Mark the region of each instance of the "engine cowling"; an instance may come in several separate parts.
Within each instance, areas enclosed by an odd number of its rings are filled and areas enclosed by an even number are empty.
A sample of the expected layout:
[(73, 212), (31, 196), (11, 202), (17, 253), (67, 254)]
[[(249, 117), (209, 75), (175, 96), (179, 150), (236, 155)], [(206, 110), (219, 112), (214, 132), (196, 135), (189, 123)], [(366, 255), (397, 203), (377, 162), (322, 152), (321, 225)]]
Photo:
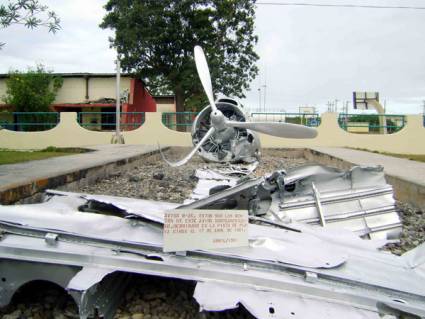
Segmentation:
[[(250, 130), (239, 128), (227, 127), (216, 132), (199, 148), (198, 153), (205, 161), (217, 162), (223, 162), (240, 163), (238, 162), (250, 163), (259, 160), (261, 155), (261, 145), (257, 134)], [(228, 120), (235, 121), (246, 122), (246, 117), (242, 105), (235, 100), (227, 97), (218, 99), (216, 103), (217, 108), (223, 113)], [(210, 119), (211, 107), (207, 106), (196, 117), (192, 126), (192, 140), (195, 147), (210, 128)]]

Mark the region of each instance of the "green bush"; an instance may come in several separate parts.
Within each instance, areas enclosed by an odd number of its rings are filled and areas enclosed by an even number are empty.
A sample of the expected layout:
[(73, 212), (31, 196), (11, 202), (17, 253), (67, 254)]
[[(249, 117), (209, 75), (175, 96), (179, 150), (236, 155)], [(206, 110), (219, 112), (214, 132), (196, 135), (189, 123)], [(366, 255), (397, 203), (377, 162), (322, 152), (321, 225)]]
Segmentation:
[(9, 72), (9, 77), (6, 82), (7, 90), (6, 95), (3, 99), (5, 103), (13, 106), (15, 112), (46, 112), (50, 111), (50, 106), (55, 99), (57, 92), (62, 85), (63, 81), (62, 78), (53, 75), (51, 71), (46, 70), (42, 64), (37, 64), (36, 69), (28, 68), (27, 72), (21, 72), (17, 70)]

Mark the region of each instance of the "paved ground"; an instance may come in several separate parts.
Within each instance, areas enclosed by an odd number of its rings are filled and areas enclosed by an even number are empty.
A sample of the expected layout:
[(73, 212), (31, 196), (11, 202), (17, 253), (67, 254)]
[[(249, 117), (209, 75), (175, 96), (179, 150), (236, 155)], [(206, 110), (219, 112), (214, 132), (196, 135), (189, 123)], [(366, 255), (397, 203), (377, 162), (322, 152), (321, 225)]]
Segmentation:
[(342, 148), (317, 147), (312, 149), (321, 153), (327, 154), (329, 155), (357, 165), (371, 166), (376, 165), (382, 165), (386, 174), (423, 186), (425, 186), (425, 163), (399, 158), (384, 155), (365, 151)]
[[(6, 185), (23, 183), (41, 178), (46, 178), (79, 170), (102, 165), (108, 163), (152, 152), (157, 150), (157, 146), (133, 145), (103, 145), (99, 146), (88, 147), (96, 151), (91, 152), (36, 161), (5, 165), (0, 165), (0, 189), (4, 189)], [(410, 181), (420, 185), (425, 185), (425, 163), (387, 156), (370, 152), (341, 148), (317, 147), (312, 149), (357, 165), (382, 165), (388, 175), (396, 176)]]
[[(108, 163), (152, 152), (157, 150), (157, 146), (131, 145), (102, 145), (90, 147), (94, 152), (85, 153), (22, 163), (5, 165), (0, 165), (0, 189), (4, 189), (10, 186), (28, 182), (41, 178), (46, 178), (79, 170), (102, 165)], [(425, 163), (387, 156), (370, 152), (341, 148), (317, 147), (312, 149), (357, 165), (382, 165), (388, 175), (396, 176), (420, 185), (425, 185)]]
[(101, 166), (105, 164), (122, 160), (152, 152), (157, 150), (157, 146), (131, 145), (110, 145), (87, 147), (95, 151), (80, 154), (57, 157), (47, 159), (14, 164), (0, 165), (0, 191), (37, 180), (70, 173), (80, 170)]
[[(90, 147), (95, 151), (91, 152), (22, 163), (10, 165), (0, 165), (0, 191), (1, 203), (13, 203), (17, 197), (23, 198), (27, 197), (46, 188), (56, 187), (55, 181), (49, 184), (48, 179), (58, 176), (67, 180), (71, 177), (65, 175), (80, 171), (84, 176), (84, 170), (94, 167), (100, 167), (109, 163), (115, 163), (156, 151), (157, 146), (129, 145), (103, 145)], [(415, 190), (407, 192), (410, 197), (405, 201), (416, 203), (418, 207), (425, 207), (425, 199), (423, 195), (425, 191), (425, 163), (387, 156), (370, 152), (341, 148), (316, 147), (314, 151), (358, 165), (382, 165), (387, 175), (395, 177), (408, 183), (412, 183), (417, 185)], [(400, 194), (400, 199), (404, 200), (403, 193), (407, 188), (403, 181), (399, 186), (395, 186), (396, 193)], [(416, 197), (411, 199), (409, 194), (413, 192)], [(13, 190), (5, 193), (6, 190)]]

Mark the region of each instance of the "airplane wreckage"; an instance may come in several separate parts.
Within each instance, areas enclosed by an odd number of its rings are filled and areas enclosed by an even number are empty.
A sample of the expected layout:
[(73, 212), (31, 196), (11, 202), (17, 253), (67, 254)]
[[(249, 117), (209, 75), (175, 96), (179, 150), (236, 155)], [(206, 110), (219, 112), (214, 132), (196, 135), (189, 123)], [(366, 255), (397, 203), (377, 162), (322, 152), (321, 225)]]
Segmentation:
[(170, 162), (163, 155), (163, 159), (171, 166), (181, 166), (188, 162), (196, 153), (207, 161), (227, 163), (227, 162), (236, 163), (243, 162), (250, 163), (259, 159), (260, 155), (260, 142), (256, 132), (262, 133), (279, 137), (303, 139), (304, 138), (313, 138), (318, 135), (316, 129), (300, 125), (287, 123), (259, 122), (247, 121), (247, 117), (238, 102), (233, 99), (225, 97), (220, 98), (215, 103), (210, 74), (207, 62), (205, 56), (201, 47), (196, 46), (194, 50), (195, 60), (197, 71), (210, 105), (203, 109), (195, 119), (192, 128), (192, 140), (195, 147), (192, 150), (186, 157), (177, 162)]
[[(392, 187), (386, 183), (382, 167), (355, 167), (346, 172), (318, 165), (308, 165), (284, 171), (280, 170), (258, 179), (248, 175), (256, 167), (253, 163), (240, 169), (237, 165), (213, 171), (206, 168), (197, 170), (198, 183), (191, 196), (182, 204), (100, 195), (94, 195), (48, 190), (42, 203), (24, 205), (0, 206), (0, 307), (7, 305), (19, 287), (35, 280), (46, 280), (61, 286), (72, 296), (78, 306), (80, 318), (89, 318), (95, 315), (111, 319), (129, 283), (131, 274), (141, 274), (195, 281), (194, 297), (202, 311), (222, 311), (243, 305), (255, 318), (396, 318), (400, 317), (425, 318), (425, 243), (399, 257), (379, 249), (387, 243), (397, 240), (402, 226), (395, 205)], [(189, 225), (195, 226), (216, 212), (237, 212), (248, 217), (244, 230), (248, 242), (244, 246), (166, 251), (167, 216), (171, 212), (191, 213)], [(216, 121), (211, 114), (211, 124), (204, 136), (198, 139), (192, 152), (176, 165), (184, 164), (214, 137), (214, 144), (227, 143), (225, 136), (240, 136), (235, 140), (242, 143), (250, 134), (248, 130), (266, 132), (263, 124), (236, 121), (222, 108)], [(275, 125), (268, 133), (286, 135), (289, 127)], [(223, 161), (228, 156), (212, 150), (208, 153)], [(297, 135), (313, 135), (310, 130), (299, 129)], [(222, 151), (232, 153), (236, 149), (221, 147)], [(247, 131), (235, 135), (234, 127)], [(214, 105), (211, 93), (210, 104)]]

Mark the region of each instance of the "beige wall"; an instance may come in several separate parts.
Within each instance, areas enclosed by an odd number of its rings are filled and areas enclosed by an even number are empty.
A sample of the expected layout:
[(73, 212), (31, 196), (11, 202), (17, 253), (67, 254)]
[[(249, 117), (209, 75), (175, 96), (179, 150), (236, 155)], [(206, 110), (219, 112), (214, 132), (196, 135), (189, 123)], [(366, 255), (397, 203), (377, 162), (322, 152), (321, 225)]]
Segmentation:
[(175, 102), (173, 97), (170, 98), (166, 97), (154, 97), (154, 99), (157, 105), (157, 112), (176, 112), (176, 107)]
[[(86, 78), (64, 78), (64, 82), (62, 88), (58, 92), (56, 99), (54, 103), (79, 103), (86, 102)], [(89, 88), (88, 92), (89, 98), (88, 100), (93, 101), (103, 98), (116, 98), (115, 85), (115, 78), (103, 78), (89, 77)], [(125, 77), (121, 78), (120, 85), (121, 91), (130, 89), (130, 77)]]
[(367, 122), (347, 122), (347, 130), (348, 132), (357, 133), (369, 133), (369, 123)]
[(157, 102), (157, 112), (176, 112), (176, 109), (175, 104), (171, 103), (167, 103)]
[[(86, 95), (86, 79), (83, 77), (64, 77), (64, 82), (56, 97), (55, 104), (68, 103), (82, 103), (87, 102)], [(115, 77), (106, 78), (98, 77), (89, 77), (89, 101), (97, 100), (101, 98), (116, 98), (115, 85)], [(120, 83), (121, 91), (130, 89), (130, 85), (131, 77), (122, 77)], [(6, 79), (2, 78), (0, 81), (0, 100), (6, 93)], [(4, 103), (2, 100), (0, 103)]]
[[(425, 154), (425, 129), (422, 123), (422, 115), (407, 115), (407, 122), (405, 127), (397, 133), (384, 135), (348, 133), (338, 126), (338, 113), (323, 113), (322, 122), (318, 129), (318, 136), (313, 139), (295, 139), (279, 138), (260, 134), (262, 147), (285, 148), (298, 148), (322, 146), (362, 148), (379, 151), (395, 153), (416, 154)], [(40, 149), (48, 146), (67, 147), (80, 147), (99, 144), (109, 144), (113, 134), (109, 132), (96, 132), (87, 130), (79, 126), (76, 120), (76, 113), (61, 113), (61, 120), (58, 126), (48, 131), (40, 132), (16, 132), (5, 130), (0, 130), (0, 148), (21, 149)], [(183, 133), (170, 130), (161, 123), (161, 113), (146, 113), (146, 121), (140, 128), (123, 133), (126, 144), (138, 144), (153, 145), (157, 144), (175, 146), (192, 146), (190, 133)]]
[(86, 101), (85, 96), (85, 78), (65, 78), (61, 87), (58, 92), (54, 103), (80, 103)]

